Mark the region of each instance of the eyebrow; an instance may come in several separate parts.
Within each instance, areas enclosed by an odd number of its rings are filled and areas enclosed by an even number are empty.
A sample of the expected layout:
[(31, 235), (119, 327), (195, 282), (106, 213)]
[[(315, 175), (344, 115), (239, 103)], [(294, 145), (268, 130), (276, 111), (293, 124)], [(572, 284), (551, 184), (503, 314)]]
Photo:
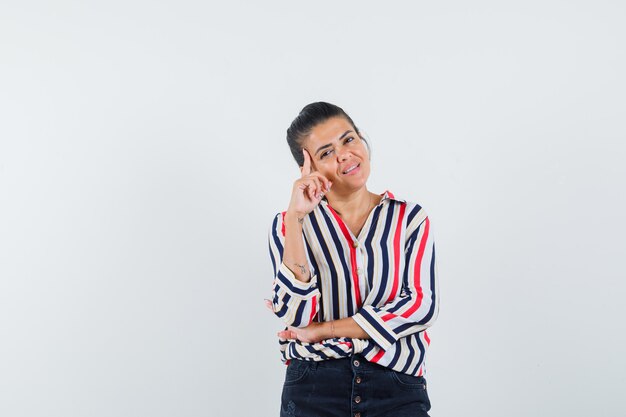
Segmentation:
[[(328, 143), (330, 144), (323, 145), (319, 148), (318, 148), (314, 154), (315, 155), (321, 151), (322, 150), (332, 146), (332, 144)], [(351, 132), (352, 132), (352, 130), (348, 130), (342, 134), (337, 140), (341, 140), (342, 139)]]

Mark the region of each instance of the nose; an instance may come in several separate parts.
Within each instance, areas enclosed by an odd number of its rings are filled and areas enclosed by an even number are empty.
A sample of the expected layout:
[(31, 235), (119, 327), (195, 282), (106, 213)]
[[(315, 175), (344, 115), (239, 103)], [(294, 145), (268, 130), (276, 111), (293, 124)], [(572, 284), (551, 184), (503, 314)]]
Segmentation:
[(342, 162), (347, 160), (350, 152), (344, 149), (340, 149), (336, 151), (337, 153), (337, 158), (339, 162)]

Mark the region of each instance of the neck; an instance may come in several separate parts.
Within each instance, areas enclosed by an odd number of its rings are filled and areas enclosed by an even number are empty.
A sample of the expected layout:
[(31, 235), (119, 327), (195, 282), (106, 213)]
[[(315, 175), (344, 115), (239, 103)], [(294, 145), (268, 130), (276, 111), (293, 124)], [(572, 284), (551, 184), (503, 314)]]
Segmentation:
[(372, 200), (371, 194), (364, 185), (363, 187), (356, 191), (345, 194), (336, 193), (331, 190), (326, 196), (328, 201), (332, 208), (344, 217), (348, 217), (362, 214), (364, 207), (370, 207)]

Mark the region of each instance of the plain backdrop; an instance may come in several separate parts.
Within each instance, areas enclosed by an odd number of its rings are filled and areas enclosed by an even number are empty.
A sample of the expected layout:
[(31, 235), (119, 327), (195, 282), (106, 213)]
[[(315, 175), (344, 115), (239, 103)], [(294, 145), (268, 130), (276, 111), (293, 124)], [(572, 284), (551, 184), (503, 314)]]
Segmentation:
[(277, 416), (284, 372), (275, 335), (282, 324), (263, 307), (273, 279), (266, 236), (273, 216), (287, 207), (292, 182), (300, 175), (285, 142), (285, 129), (306, 103), (322, 100), (341, 105), (369, 137), (373, 152), (369, 190), (381, 193), (387, 190), (427, 208), (436, 240), (441, 291), (441, 313), (431, 332), (427, 377), (433, 417), (624, 416), (625, 362), (626, 154), (626, 4), (620, 1), (316, 1), (56, 1), (3, 1), (0, 5), (0, 416), (9, 417), (124, 417)]

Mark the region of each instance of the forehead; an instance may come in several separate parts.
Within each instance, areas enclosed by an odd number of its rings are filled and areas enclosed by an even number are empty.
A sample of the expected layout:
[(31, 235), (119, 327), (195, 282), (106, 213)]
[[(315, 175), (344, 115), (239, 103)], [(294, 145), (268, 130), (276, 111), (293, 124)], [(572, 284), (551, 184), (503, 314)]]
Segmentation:
[(310, 134), (305, 143), (306, 146), (313, 148), (332, 142), (338, 139), (347, 131), (354, 131), (354, 129), (348, 120), (343, 117), (333, 117), (317, 125), (312, 129)]

